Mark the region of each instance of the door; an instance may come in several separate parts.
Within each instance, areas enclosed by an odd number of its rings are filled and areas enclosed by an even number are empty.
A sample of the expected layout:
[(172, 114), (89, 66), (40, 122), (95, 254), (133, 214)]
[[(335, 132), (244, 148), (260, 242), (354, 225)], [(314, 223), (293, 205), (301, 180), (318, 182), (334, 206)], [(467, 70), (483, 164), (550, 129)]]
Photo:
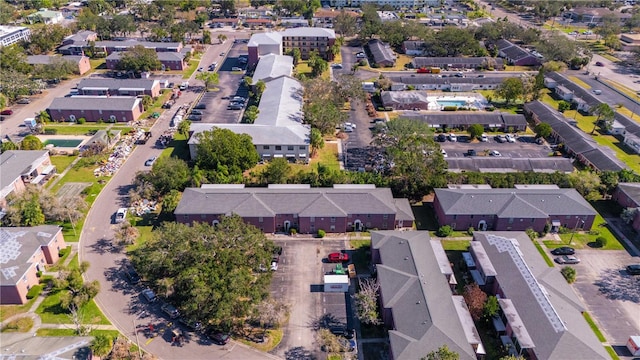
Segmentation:
[(284, 232), (287, 233), (288, 233), (291, 227), (291, 222), (289, 221), (284, 221)]
[(487, 225), (485, 220), (480, 220), (478, 224), (478, 230), (481, 231), (486, 231), (487, 229)]
[(354, 223), (354, 231), (362, 231), (362, 222), (359, 220), (355, 220)]

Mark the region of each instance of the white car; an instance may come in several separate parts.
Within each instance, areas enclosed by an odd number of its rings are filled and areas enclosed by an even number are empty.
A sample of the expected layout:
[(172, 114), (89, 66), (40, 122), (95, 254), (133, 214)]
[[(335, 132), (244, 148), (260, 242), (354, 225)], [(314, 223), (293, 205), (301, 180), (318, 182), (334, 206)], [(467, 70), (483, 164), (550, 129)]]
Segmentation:
[(356, 58), (361, 59), (362, 59), (366, 58), (366, 54), (364, 52), (360, 52), (356, 54)]
[(500, 157), (502, 156), (501, 153), (495, 150), (491, 150), (489, 153), (489, 156)]
[(449, 140), (452, 142), (457, 142), (457, 136), (455, 134), (451, 133), (449, 135)]
[(447, 158), (448, 156), (445, 150), (443, 149), (441, 149), (441, 152), (444, 158)]
[(487, 135), (483, 133), (481, 136), (481, 142), (488, 142), (488, 137)]
[(344, 127), (352, 127), (353, 129), (357, 128), (356, 124), (350, 123), (351, 122), (347, 122), (343, 124), (346, 126)]
[(278, 269), (278, 263), (274, 261), (272, 263), (271, 261), (270, 270), (273, 271), (277, 271)]
[(507, 142), (511, 143), (515, 143), (516, 141), (515, 137), (513, 135), (509, 134), (508, 134), (504, 137), (506, 137)]
[(116, 213), (115, 216), (115, 223), (121, 223), (125, 221), (126, 219), (128, 209), (126, 208), (119, 208)]

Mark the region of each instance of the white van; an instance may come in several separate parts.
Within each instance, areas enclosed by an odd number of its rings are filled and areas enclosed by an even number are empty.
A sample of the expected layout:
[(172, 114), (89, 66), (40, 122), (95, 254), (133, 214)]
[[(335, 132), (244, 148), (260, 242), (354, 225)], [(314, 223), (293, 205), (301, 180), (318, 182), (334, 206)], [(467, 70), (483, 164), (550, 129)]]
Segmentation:
[(182, 90), (186, 90), (188, 88), (189, 84), (188, 82), (184, 82), (180, 85), (179, 89)]

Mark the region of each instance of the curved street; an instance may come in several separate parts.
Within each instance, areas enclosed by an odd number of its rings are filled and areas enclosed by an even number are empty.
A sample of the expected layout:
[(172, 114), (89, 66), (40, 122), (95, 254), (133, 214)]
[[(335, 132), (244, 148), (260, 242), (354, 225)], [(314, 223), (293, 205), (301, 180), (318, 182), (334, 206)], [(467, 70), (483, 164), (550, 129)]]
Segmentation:
[[(147, 304), (140, 295), (142, 285), (133, 286), (127, 283), (122, 270), (126, 259), (124, 248), (114, 242), (113, 215), (118, 208), (127, 205), (127, 195), (136, 173), (145, 168), (144, 163), (150, 156), (159, 156), (162, 150), (155, 145), (160, 135), (169, 128), (169, 122), (178, 106), (194, 101), (199, 93), (187, 89), (173, 108), (163, 113), (152, 128), (153, 137), (144, 145), (137, 145), (127, 160), (99, 194), (88, 214), (81, 235), (79, 247), (80, 261), (88, 261), (91, 265), (85, 275), (88, 281), (99, 280), (102, 289), (95, 299), (99, 307), (116, 328), (146, 351), (162, 359), (210, 359), (214, 358), (237, 359), (264, 359), (272, 356), (235, 342), (228, 343), (225, 347), (216, 345), (196, 334), (187, 335), (185, 346), (180, 347), (171, 345), (171, 329), (176, 326), (161, 314), (160, 304)], [(209, 46), (200, 63), (207, 64), (219, 58), (220, 52), (227, 51), (232, 41), (220, 46)], [(194, 89), (201, 89), (204, 84), (194, 79), (195, 74), (189, 80)], [(151, 327), (155, 336), (148, 335)]]

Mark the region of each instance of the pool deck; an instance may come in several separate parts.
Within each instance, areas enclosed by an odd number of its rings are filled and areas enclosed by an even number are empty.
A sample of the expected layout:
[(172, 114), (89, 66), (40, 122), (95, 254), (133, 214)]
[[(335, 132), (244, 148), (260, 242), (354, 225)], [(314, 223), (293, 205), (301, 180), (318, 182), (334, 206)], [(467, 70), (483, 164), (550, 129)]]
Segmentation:
[(92, 137), (84, 135), (36, 135), (44, 144), (48, 140), (77, 140), (81, 141), (77, 146), (73, 147), (63, 147), (53, 146), (53, 144), (48, 144), (44, 147), (47, 149), (54, 149), (58, 152), (72, 153), (74, 150), (78, 150)]

